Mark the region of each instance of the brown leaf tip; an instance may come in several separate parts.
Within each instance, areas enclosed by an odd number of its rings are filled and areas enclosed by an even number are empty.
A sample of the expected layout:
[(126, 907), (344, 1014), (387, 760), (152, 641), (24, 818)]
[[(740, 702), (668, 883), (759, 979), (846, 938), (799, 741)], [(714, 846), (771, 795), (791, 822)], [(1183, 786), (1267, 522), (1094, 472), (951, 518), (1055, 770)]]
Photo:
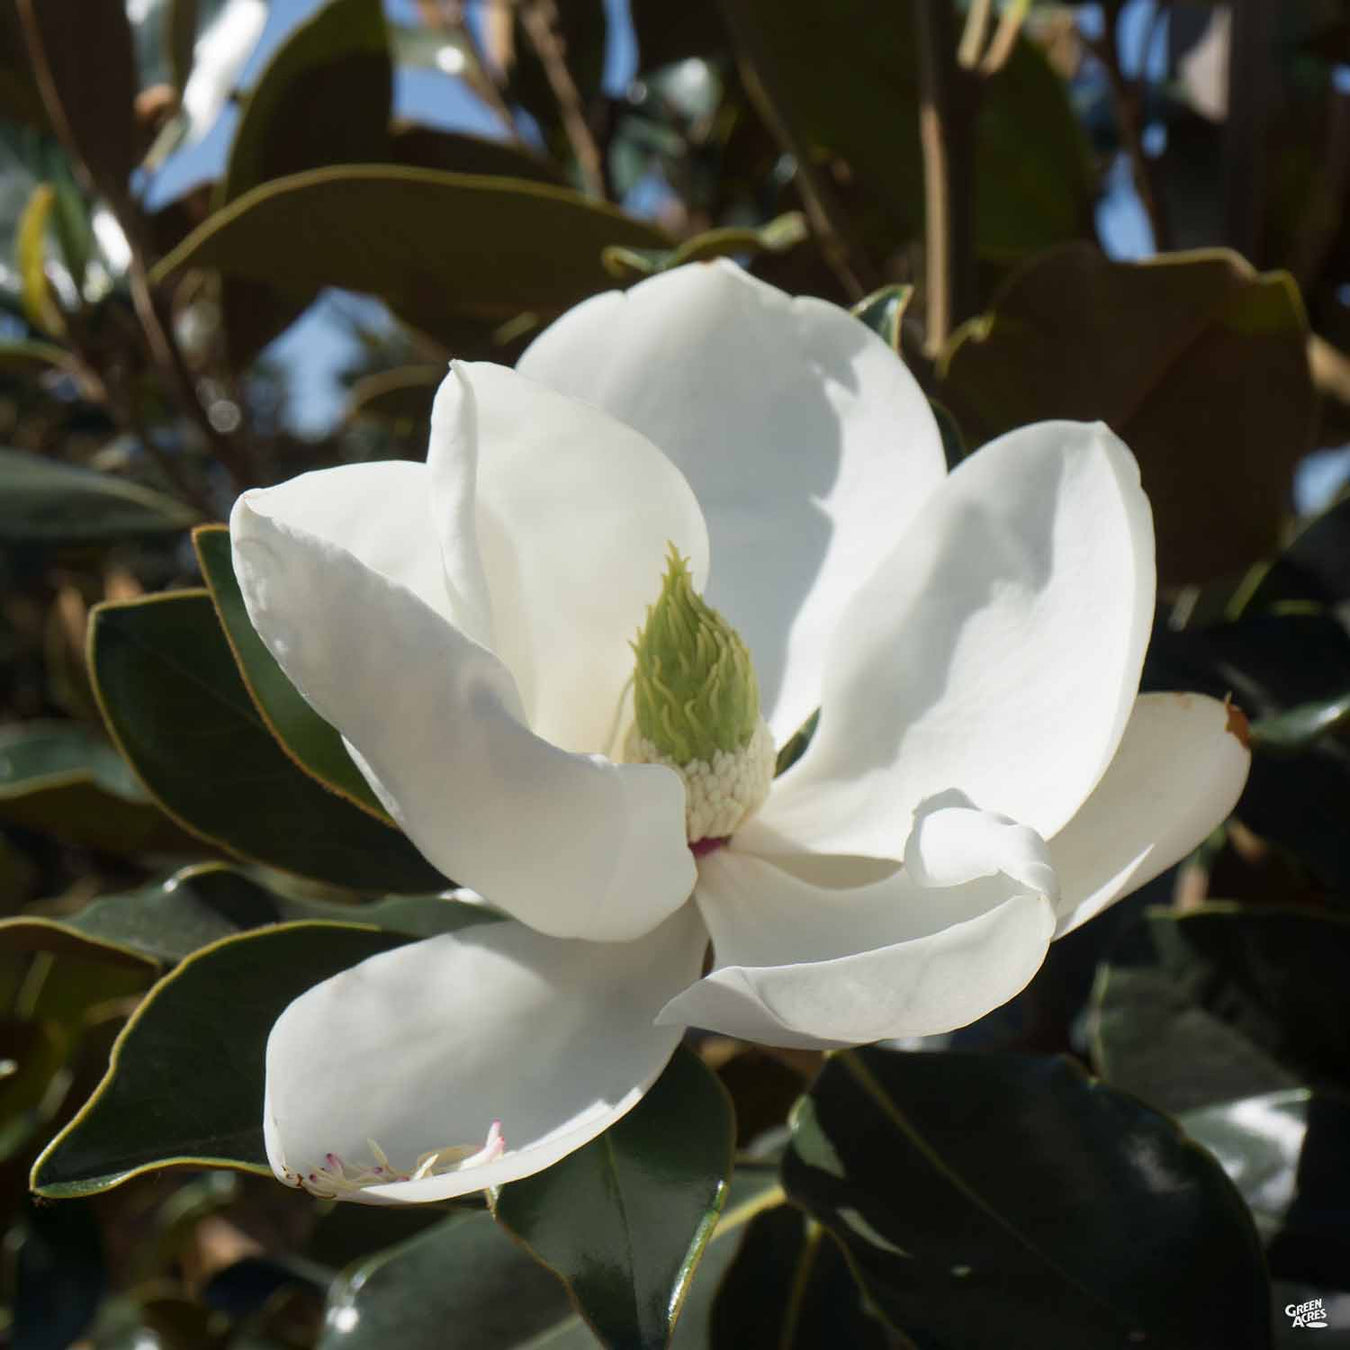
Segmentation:
[(1234, 703), (1231, 694), (1225, 697), (1225, 705), (1227, 716), (1226, 731), (1232, 734), (1246, 750), (1251, 750), (1251, 732), (1249, 719), (1239, 706)]

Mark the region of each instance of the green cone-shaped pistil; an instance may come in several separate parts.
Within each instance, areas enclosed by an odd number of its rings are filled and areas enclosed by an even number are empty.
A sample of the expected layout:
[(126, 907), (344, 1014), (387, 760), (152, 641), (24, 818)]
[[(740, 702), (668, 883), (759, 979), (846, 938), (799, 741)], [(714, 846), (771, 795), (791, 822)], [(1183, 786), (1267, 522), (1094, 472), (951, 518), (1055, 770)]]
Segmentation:
[(695, 592), (686, 563), (672, 544), (661, 594), (648, 609), (645, 624), (633, 646), (636, 658), (634, 697), (637, 729), (643, 738), (675, 765), (710, 762), (718, 750), (736, 754), (749, 744), (759, 722), (759, 691), (749, 653), (737, 632)]

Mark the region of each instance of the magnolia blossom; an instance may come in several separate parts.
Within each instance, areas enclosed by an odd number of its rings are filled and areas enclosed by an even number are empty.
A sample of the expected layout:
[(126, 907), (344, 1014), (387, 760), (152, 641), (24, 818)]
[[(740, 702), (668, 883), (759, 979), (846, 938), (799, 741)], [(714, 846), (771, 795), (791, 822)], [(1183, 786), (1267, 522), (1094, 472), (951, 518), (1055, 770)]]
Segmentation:
[[(1187, 854), (1234, 806), (1249, 758), (1229, 708), (1204, 696), (1137, 693), (1156, 590), (1151, 517), (1132, 455), (1106, 426), (1048, 422), (1007, 434), (947, 473), (939, 434), (921, 390), (891, 348), (846, 312), (816, 299), (793, 299), (721, 262), (684, 267), (578, 305), (534, 342), (517, 369), (455, 363), (435, 399), (428, 460), (337, 467), (242, 496), (230, 520), (236, 569), (253, 624), (308, 702), (338, 729), (382, 804), (432, 863), (510, 917), (392, 950), (306, 992), (277, 1021), (267, 1051), (266, 1142), (277, 1175), (319, 1193), (385, 1203), (438, 1199), (528, 1176), (594, 1137), (641, 1099), (690, 1025), (779, 1046), (832, 1047), (957, 1029), (1016, 995), (1041, 965), (1048, 943)], [(699, 750), (669, 718), (702, 718), (679, 648), (703, 651), (710, 707), (733, 706), (745, 725), (723, 748)], [(798, 761), (775, 778), (775, 755), (818, 709), (818, 727)]]

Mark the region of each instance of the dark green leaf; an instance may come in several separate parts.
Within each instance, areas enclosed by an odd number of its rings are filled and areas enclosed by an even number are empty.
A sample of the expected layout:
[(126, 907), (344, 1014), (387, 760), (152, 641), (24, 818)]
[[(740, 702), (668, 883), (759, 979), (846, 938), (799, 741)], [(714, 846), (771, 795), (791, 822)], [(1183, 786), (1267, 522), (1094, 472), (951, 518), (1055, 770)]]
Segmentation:
[(693, 1053), (681, 1048), (641, 1103), (597, 1139), (540, 1174), (502, 1187), (496, 1202), (496, 1217), (566, 1281), (580, 1311), (606, 1345), (621, 1350), (667, 1346), (689, 1283), (722, 1208), (731, 1164), (733, 1125), (729, 1101), (713, 1075)]
[[(1293, 466), (1310, 446), (1315, 401), (1306, 357), (1306, 322), (1296, 288), (1286, 273), (1258, 274), (1237, 254), (1216, 250), (1135, 263), (1110, 262), (1089, 245), (1071, 245), (1048, 253), (1020, 270), (996, 296), (990, 312), (959, 329), (942, 359), (938, 394), (976, 446), (1016, 426), (1047, 419), (1104, 420), (1138, 457), (1155, 516), (1160, 573), (1170, 583), (1201, 581), (1243, 566), (1274, 548), (1285, 515)], [(1211, 520), (1211, 528), (1196, 529), (1196, 520)]]
[(975, 1054), (898, 1053), (866, 1048), (833, 1056), (797, 1112), (783, 1174), (786, 1192), (840, 1239), (866, 1291), (887, 1320), (918, 1345), (1003, 1350), (1012, 1345), (1064, 1350), (1142, 1344), (1165, 1350), (1237, 1350), (1270, 1345), (1268, 1290), (1257, 1237), (1244, 1207), (1213, 1158), (1189, 1142), (1170, 1121), (1132, 1099), (1091, 1081), (1066, 1059)]
[(351, 386), (348, 403), (348, 416), (353, 417), (369, 416), (383, 419), (411, 430), (428, 426), (436, 389), (445, 375), (444, 367), (438, 366), (405, 366), (364, 376)]
[(454, 341), (464, 315), (507, 320), (526, 310), (553, 314), (612, 284), (600, 261), (603, 248), (612, 243), (642, 248), (670, 247), (658, 229), (565, 189), (521, 182), (392, 166), (353, 166), (308, 171), (256, 188), (211, 217), (156, 267), (159, 280), (185, 267), (208, 267), (308, 294), (325, 285), (377, 294), (409, 322)]
[(467, 174), (503, 177), (561, 185), (566, 183), (565, 177), (556, 165), (519, 144), (414, 124), (404, 124), (395, 128), (390, 135), (390, 158), (393, 163), (413, 167)]
[(1189, 1110), (1220, 1101), (1303, 1085), (1350, 1088), (1350, 984), (1342, 974), (1350, 965), (1350, 920), (1334, 914), (1285, 906), (1261, 907), (1211, 903), (1182, 915), (1169, 910), (1149, 910), (1145, 923), (1126, 933), (1099, 974), (1093, 1000), (1091, 1028), (1095, 1065), (1107, 1080), (1171, 1112)]
[(446, 1345), (447, 1329), (454, 1328), (454, 1350), (495, 1350), (520, 1345), (565, 1317), (568, 1306), (566, 1291), (553, 1273), (531, 1259), (486, 1213), (452, 1216), (406, 1242), (381, 1253), (344, 1274), (331, 1289), (320, 1350), (439, 1350)]
[[(773, 117), (786, 120), (802, 145), (845, 160), (857, 189), (854, 216), (878, 252), (921, 232), (923, 205), (918, 76), (911, 5), (876, 6), (868, 0), (838, 0), (828, 7), (801, 0), (733, 0), (724, 7), (740, 56), (757, 77), (748, 83), (753, 95), (772, 90)], [(977, 132), (975, 175), (977, 181), (975, 234), (979, 251), (992, 258), (1006, 260), (1083, 234), (1091, 182), (1085, 143), (1062, 82), (1033, 44), (1020, 40), (1004, 70), (984, 84)]]
[(100, 1225), (92, 1205), (84, 1200), (58, 1206), (28, 1204), (17, 1234), (19, 1243), (16, 1265), (16, 1293), (9, 1335), (12, 1350), (64, 1350), (79, 1338), (94, 1318), (108, 1280)]
[(1251, 728), (1253, 746), (1274, 751), (1294, 751), (1304, 749), (1325, 735), (1343, 728), (1350, 720), (1350, 692), (1330, 699), (1301, 704), (1281, 713), (1255, 721)]
[[(297, 172), (339, 162), (378, 162), (387, 158), (392, 70), (380, 0), (328, 0), (310, 19), (298, 26), (273, 56), (246, 103), (214, 204), (217, 209), (260, 184)], [(319, 284), (298, 294), (254, 280), (225, 277), (222, 287), (222, 307), (228, 352), (235, 367), (243, 369), (263, 346), (292, 323), (317, 295)]]
[(73, 722), (31, 721), (0, 729), (0, 820), (52, 836), (69, 843), (122, 855), (153, 853), (200, 854), (201, 844), (174, 824), (148, 796), (126, 764), (106, 740), (89, 728)]
[(192, 955), (152, 989), (117, 1039), (108, 1072), (92, 1099), (47, 1148), (34, 1166), (32, 1186), (41, 1196), (60, 1198), (102, 1192), (150, 1169), (167, 1165), (224, 1166), (268, 1173), (262, 1135), (264, 1050), (269, 1029), (288, 1003), (310, 987), (376, 954), (404, 944), (408, 938), (354, 925), (299, 923), (226, 938)]
[(172, 965), (222, 937), (283, 922), (307, 920), (360, 923), (412, 937), (429, 937), (480, 922), (497, 921), (496, 911), (433, 896), (388, 898), (377, 902), (344, 904), (279, 893), (268, 889), (234, 867), (209, 862), (181, 870), (167, 881), (124, 894), (101, 897), (73, 916), (58, 918), (23, 915), (0, 921), (0, 951), (41, 951), (83, 954), (106, 960)]
[(91, 470), (77, 468), (23, 452), (0, 448), (0, 542), (90, 543), (187, 528), (198, 519), (196, 512), (175, 500), (134, 483)]
[(782, 1204), (757, 1213), (746, 1229), (736, 1258), (721, 1285), (712, 1308), (710, 1345), (713, 1350), (810, 1350), (833, 1343), (855, 1350), (878, 1350), (909, 1345), (865, 1306), (863, 1295), (838, 1244), (823, 1226), (794, 1206)]
[(1247, 1203), (1266, 1244), (1268, 1264), (1274, 1278), (1305, 1282), (1323, 1289), (1345, 1289), (1350, 1278), (1350, 1098), (1294, 1089), (1222, 1103), (1183, 1114), (1179, 1121), (1189, 1134), (1213, 1152)]
[(693, 262), (731, 256), (786, 252), (804, 240), (808, 233), (805, 216), (795, 211), (780, 216), (757, 228), (743, 227), (725, 227), (709, 230), (694, 236), (672, 249), (639, 249), (611, 246), (604, 251), (603, 258), (606, 268), (617, 278), (632, 280)]
[(337, 162), (358, 163), (380, 162), (387, 152), (392, 76), (385, 25), (380, 0), (328, 0), (306, 22), (297, 27), (272, 58), (246, 102), (232, 146), (217, 205), (223, 205), (264, 182), (303, 170)]
[(137, 156), (133, 111), (138, 84), (132, 36), (124, 0), (18, 0), (29, 50), (52, 126), (66, 146), (86, 167), (94, 184), (116, 201), (124, 197)]
[(405, 836), (325, 788), (296, 766), (269, 732), (249, 697), (207, 592), (182, 590), (131, 603), (99, 605), (91, 618), (91, 662), (101, 709), (117, 744), (164, 809), (193, 832), (241, 856), (354, 890), (424, 893), (444, 889), (446, 880), (422, 858)]
[(901, 327), (905, 312), (912, 298), (914, 289), (911, 285), (892, 284), (884, 287), (867, 296), (852, 307), (851, 312), (899, 353), (901, 348)]
[(271, 732), (300, 767), (341, 796), (385, 822), (389, 819), (348, 753), (338, 732), (318, 716), (288, 679), (251, 625), (233, 569), (229, 532), (226, 526), (205, 526), (194, 531), (193, 540), (201, 569), (243, 680), (257, 710)]

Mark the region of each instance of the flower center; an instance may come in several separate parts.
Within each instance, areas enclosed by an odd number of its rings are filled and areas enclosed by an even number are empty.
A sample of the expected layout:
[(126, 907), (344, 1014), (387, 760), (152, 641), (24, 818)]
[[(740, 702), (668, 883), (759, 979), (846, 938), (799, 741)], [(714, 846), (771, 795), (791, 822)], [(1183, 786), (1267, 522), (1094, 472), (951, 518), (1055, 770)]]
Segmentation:
[(748, 651), (736, 630), (696, 593), (685, 561), (671, 544), (663, 586), (635, 643), (634, 720), (623, 749), (626, 762), (663, 764), (679, 773), (685, 784), (687, 837), (692, 845), (704, 844), (703, 853), (733, 834), (766, 799), (774, 774), (776, 757), (771, 733), (760, 715), (758, 684)]
[(374, 1140), (367, 1140), (372, 1160), (366, 1163), (352, 1163), (331, 1152), (326, 1154), (322, 1163), (306, 1171), (284, 1168), (285, 1180), (321, 1199), (343, 1199), (371, 1186), (419, 1180), (432, 1176), (470, 1169), (498, 1159), (506, 1149), (500, 1121), (493, 1121), (484, 1144), (455, 1145), (422, 1154), (411, 1169), (404, 1171), (392, 1165), (380, 1146)]

